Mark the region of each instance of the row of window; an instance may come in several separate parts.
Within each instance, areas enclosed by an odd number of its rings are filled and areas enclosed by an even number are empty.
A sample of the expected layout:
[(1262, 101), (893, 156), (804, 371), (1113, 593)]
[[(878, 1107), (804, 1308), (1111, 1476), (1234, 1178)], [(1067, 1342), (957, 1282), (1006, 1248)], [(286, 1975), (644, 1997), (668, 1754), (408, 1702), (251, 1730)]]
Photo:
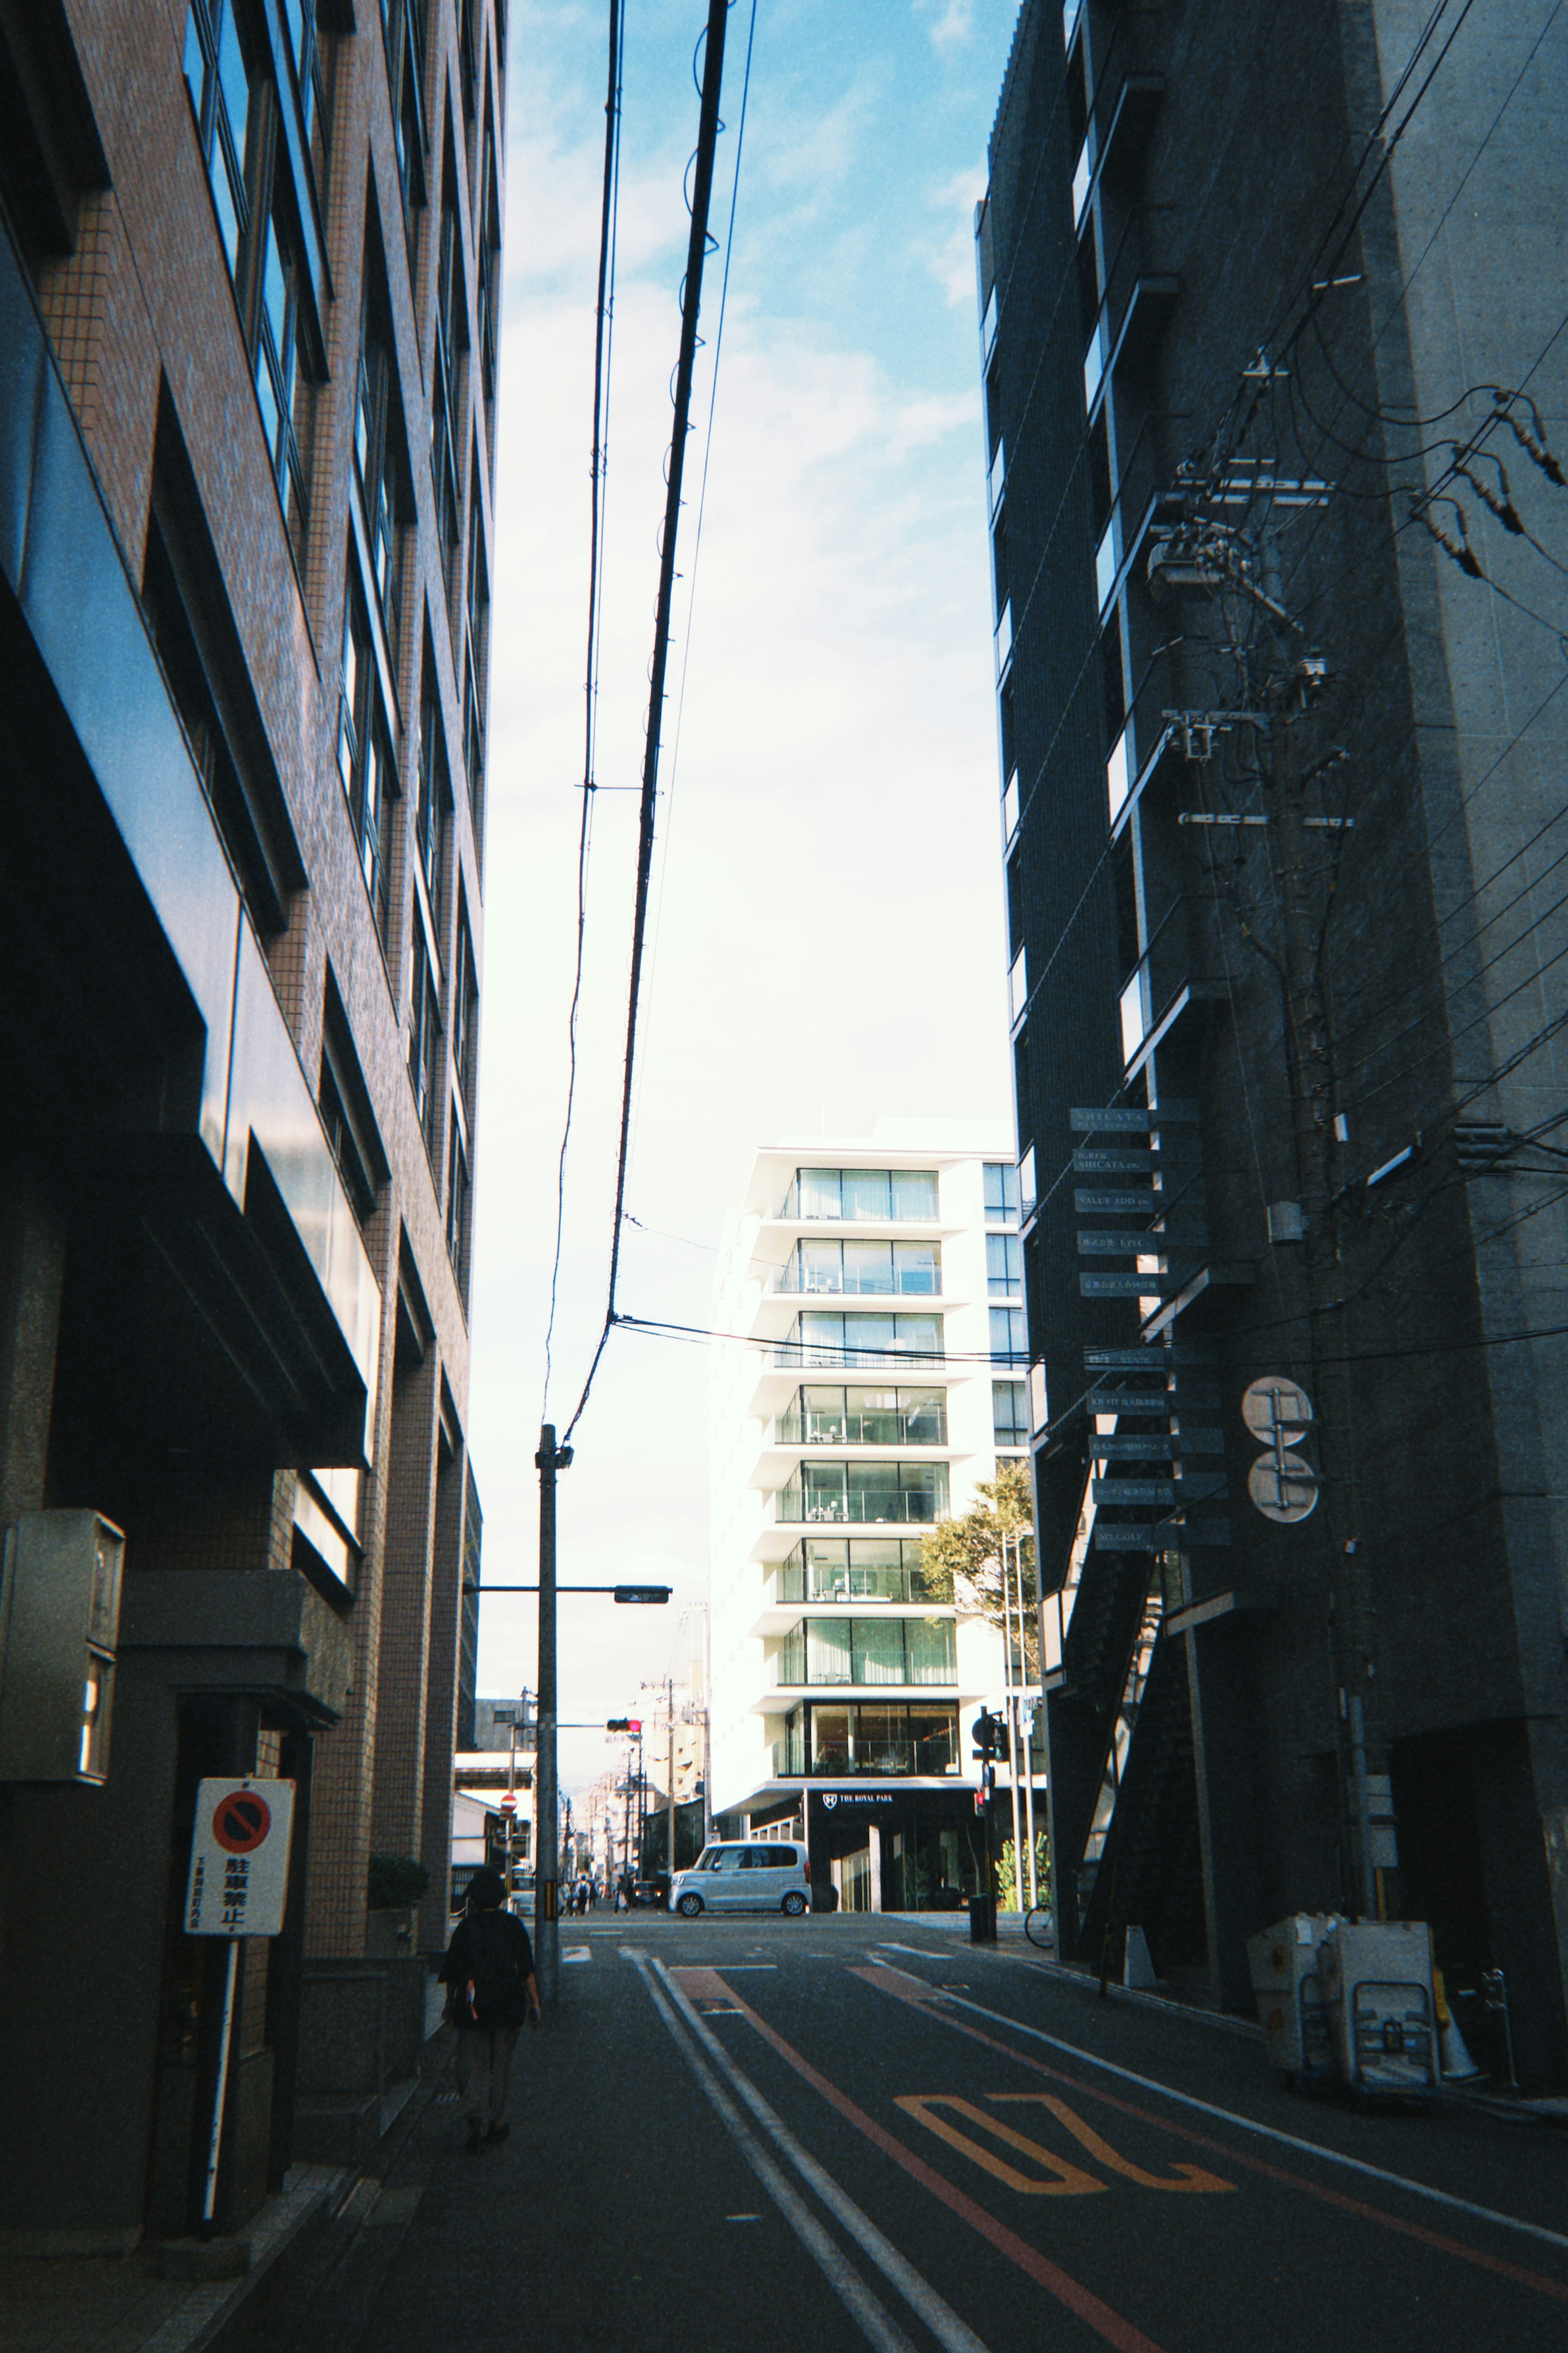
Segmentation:
[(903, 1686), (953, 1685), (957, 1681), (955, 1621), (948, 1616), (910, 1619), (879, 1616), (863, 1619), (804, 1619), (769, 1647), (769, 1678), (777, 1686), (835, 1684)]
[(944, 1445), (947, 1440), (946, 1398), (943, 1390), (922, 1388), (844, 1388), (812, 1386), (801, 1388), (792, 1410), (777, 1418), (775, 1435), (782, 1443), (882, 1445), (901, 1444)]
[(940, 1364), (943, 1357), (943, 1317), (939, 1314), (920, 1314), (803, 1311), (789, 1335), (775, 1353), (775, 1362), (784, 1366), (881, 1369), (889, 1358), (908, 1358), (913, 1362)]
[(944, 1777), (958, 1768), (960, 1748), (957, 1708), (920, 1703), (801, 1704), (786, 1717), (784, 1736), (773, 1748), (773, 1769), (777, 1777), (847, 1777), (854, 1774)]
[(942, 1288), (941, 1243), (934, 1241), (801, 1241), (797, 1243), (778, 1279), (778, 1292), (810, 1294), (879, 1295), (941, 1294)]
[(778, 1601), (830, 1601), (952, 1602), (952, 1575), (925, 1567), (922, 1538), (833, 1539), (809, 1536), (798, 1544), (774, 1574), (773, 1598)]
[(938, 1221), (939, 1192), (937, 1171), (810, 1167), (798, 1167), (779, 1215), (784, 1219), (835, 1219), (842, 1221)]
[(859, 1524), (930, 1524), (948, 1514), (949, 1480), (946, 1463), (855, 1462), (802, 1462), (777, 1498), (777, 1517), (780, 1522)]

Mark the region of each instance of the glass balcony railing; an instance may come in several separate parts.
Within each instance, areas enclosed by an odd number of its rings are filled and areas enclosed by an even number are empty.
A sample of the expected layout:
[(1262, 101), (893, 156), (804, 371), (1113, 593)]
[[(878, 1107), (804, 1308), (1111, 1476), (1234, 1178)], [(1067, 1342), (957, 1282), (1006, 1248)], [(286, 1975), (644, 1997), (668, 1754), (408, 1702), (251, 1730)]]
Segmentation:
[(946, 1445), (947, 1440), (946, 1413), (927, 1411), (913, 1413), (881, 1412), (827, 1415), (789, 1413), (776, 1418), (774, 1428), (775, 1441), (784, 1445), (817, 1444), (885, 1446), (909, 1444)]
[(785, 1487), (777, 1492), (777, 1521), (817, 1525), (866, 1525), (932, 1524), (948, 1511), (948, 1476), (946, 1464), (804, 1464)]
[(794, 1295), (941, 1296), (942, 1288), (940, 1262), (932, 1260), (876, 1263), (809, 1263), (793, 1258), (781, 1271), (774, 1287), (777, 1293)]

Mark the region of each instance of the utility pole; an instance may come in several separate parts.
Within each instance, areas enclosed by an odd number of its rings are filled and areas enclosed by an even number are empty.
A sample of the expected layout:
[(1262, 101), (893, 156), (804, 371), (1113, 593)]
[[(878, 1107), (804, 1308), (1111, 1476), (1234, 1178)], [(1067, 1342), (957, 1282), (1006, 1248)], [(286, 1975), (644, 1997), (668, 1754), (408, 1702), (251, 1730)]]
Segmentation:
[(543, 1424), (535, 1462), (540, 1473), (539, 1681), (536, 1771), (538, 1831), (535, 1900), (535, 1961), (542, 2002), (552, 2006), (559, 1988), (559, 1846), (557, 1809), (556, 1474), (572, 1461), (572, 1448), (556, 1446), (554, 1425)]
[(676, 1867), (675, 1853), (676, 1806), (674, 1787), (675, 1765), (673, 1674), (667, 1676), (668, 1747), (667, 1826), (668, 1831), (667, 1863), (668, 1873), (672, 1883)]
[(1007, 1557), (1008, 1538), (1005, 1531), (1002, 1535), (1002, 1565), (1005, 1630), (1005, 1693), (1008, 1742), (1011, 1806), (1014, 1835), (1016, 1909), (1024, 1910), (1024, 1884), (1019, 1796), (1017, 1723), (1012, 1670), (1012, 1617)]
[(1330, 1018), (1323, 988), (1322, 961), (1330, 913), (1308, 904), (1304, 790), (1322, 763), (1301, 774), (1294, 738), (1308, 712), (1317, 666), (1303, 665), (1289, 682), (1289, 705), (1275, 715), (1269, 727), (1270, 839), (1283, 934), (1283, 988), (1289, 1085), (1305, 1227), (1304, 1257), (1313, 1400), (1323, 1486), (1342, 1506), (1325, 1514), (1322, 1525), (1333, 1644), (1342, 1687), (1340, 1713), (1352, 1755), (1341, 1762), (1354, 1831), (1353, 1873), (1360, 1916), (1377, 1917), (1367, 1785), (1368, 1748), (1364, 1707), (1374, 1672), (1373, 1629), (1359, 1565), (1352, 1487), (1348, 1479), (1352, 1402), (1345, 1348), (1332, 1345), (1327, 1303), (1344, 1281), (1335, 1233), (1333, 1165), (1333, 1093)]

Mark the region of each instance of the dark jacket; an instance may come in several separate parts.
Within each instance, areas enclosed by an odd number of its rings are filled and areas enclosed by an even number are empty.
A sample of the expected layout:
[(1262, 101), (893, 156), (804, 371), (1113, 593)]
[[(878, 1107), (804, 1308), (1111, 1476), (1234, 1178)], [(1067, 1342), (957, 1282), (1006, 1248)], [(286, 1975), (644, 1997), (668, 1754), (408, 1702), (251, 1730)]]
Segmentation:
[(494, 1974), (499, 1951), (503, 1965), (510, 1960), (516, 1971), (515, 1992), (494, 2006), (495, 2014), (479, 2021), (489, 2028), (516, 2028), (525, 2024), (531, 2006), (527, 1985), (536, 1968), (531, 1941), (523, 1922), (513, 1913), (498, 1910), (466, 1915), (458, 1924), (437, 1976), (448, 1987), (453, 1996), (453, 2023), (461, 2029), (476, 2023), (468, 2016), (462, 1992), (470, 1978), (479, 1987), (482, 2010), (485, 1981)]

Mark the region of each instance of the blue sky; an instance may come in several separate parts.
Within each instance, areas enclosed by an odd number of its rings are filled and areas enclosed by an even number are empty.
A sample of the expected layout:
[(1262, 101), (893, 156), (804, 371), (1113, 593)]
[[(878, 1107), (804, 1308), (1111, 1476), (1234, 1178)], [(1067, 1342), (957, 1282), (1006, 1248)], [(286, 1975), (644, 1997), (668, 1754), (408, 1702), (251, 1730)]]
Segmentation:
[[(703, 530), (692, 605), (695, 501), (706, 433), (692, 436), (672, 680), (667, 723), (648, 964), (621, 1306), (705, 1324), (721, 1223), (763, 1140), (868, 1131), (879, 1116), (1007, 1117), (1010, 1112), (972, 217), (1016, 13), (1013, 0), (760, 0)], [(574, 934), (593, 344), (607, 7), (513, 0), (470, 1444), (486, 1515), (485, 1573), (498, 1582), (535, 1574), (535, 1473)], [(706, 13), (700, 0), (628, 0), (598, 765), (601, 785), (638, 782), (687, 218), (680, 190), (698, 121), (691, 53)], [(684, 1671), (707, 1583), (707, 1358), (703, 1349), (613, 1335), (560, 1493), (562, 1579), (657, 1578), (676, 1588), (676, 1607), (656, 1614), (584, 1599), (562, 1605), (562, 1715), (592, 1719), (626, 1711), (641, 1676)], [(637, 797), (604, 793), (595, 806), (578, 1082), (551, 1411), (568, 1419), (604, 1316)], [(480, 1689), (503, 1693), (534, 1677), (531, 1604), (500, 1599), (485, 1606)], [(714, 227), (726, 232), (751, 0), (731, 8)], [(723, 251), (709, 260), (696, 415), (705, 429)], [(608, 1756), (587, 1734), (563, 1743), (563, 1782), (589, 1780)]]

